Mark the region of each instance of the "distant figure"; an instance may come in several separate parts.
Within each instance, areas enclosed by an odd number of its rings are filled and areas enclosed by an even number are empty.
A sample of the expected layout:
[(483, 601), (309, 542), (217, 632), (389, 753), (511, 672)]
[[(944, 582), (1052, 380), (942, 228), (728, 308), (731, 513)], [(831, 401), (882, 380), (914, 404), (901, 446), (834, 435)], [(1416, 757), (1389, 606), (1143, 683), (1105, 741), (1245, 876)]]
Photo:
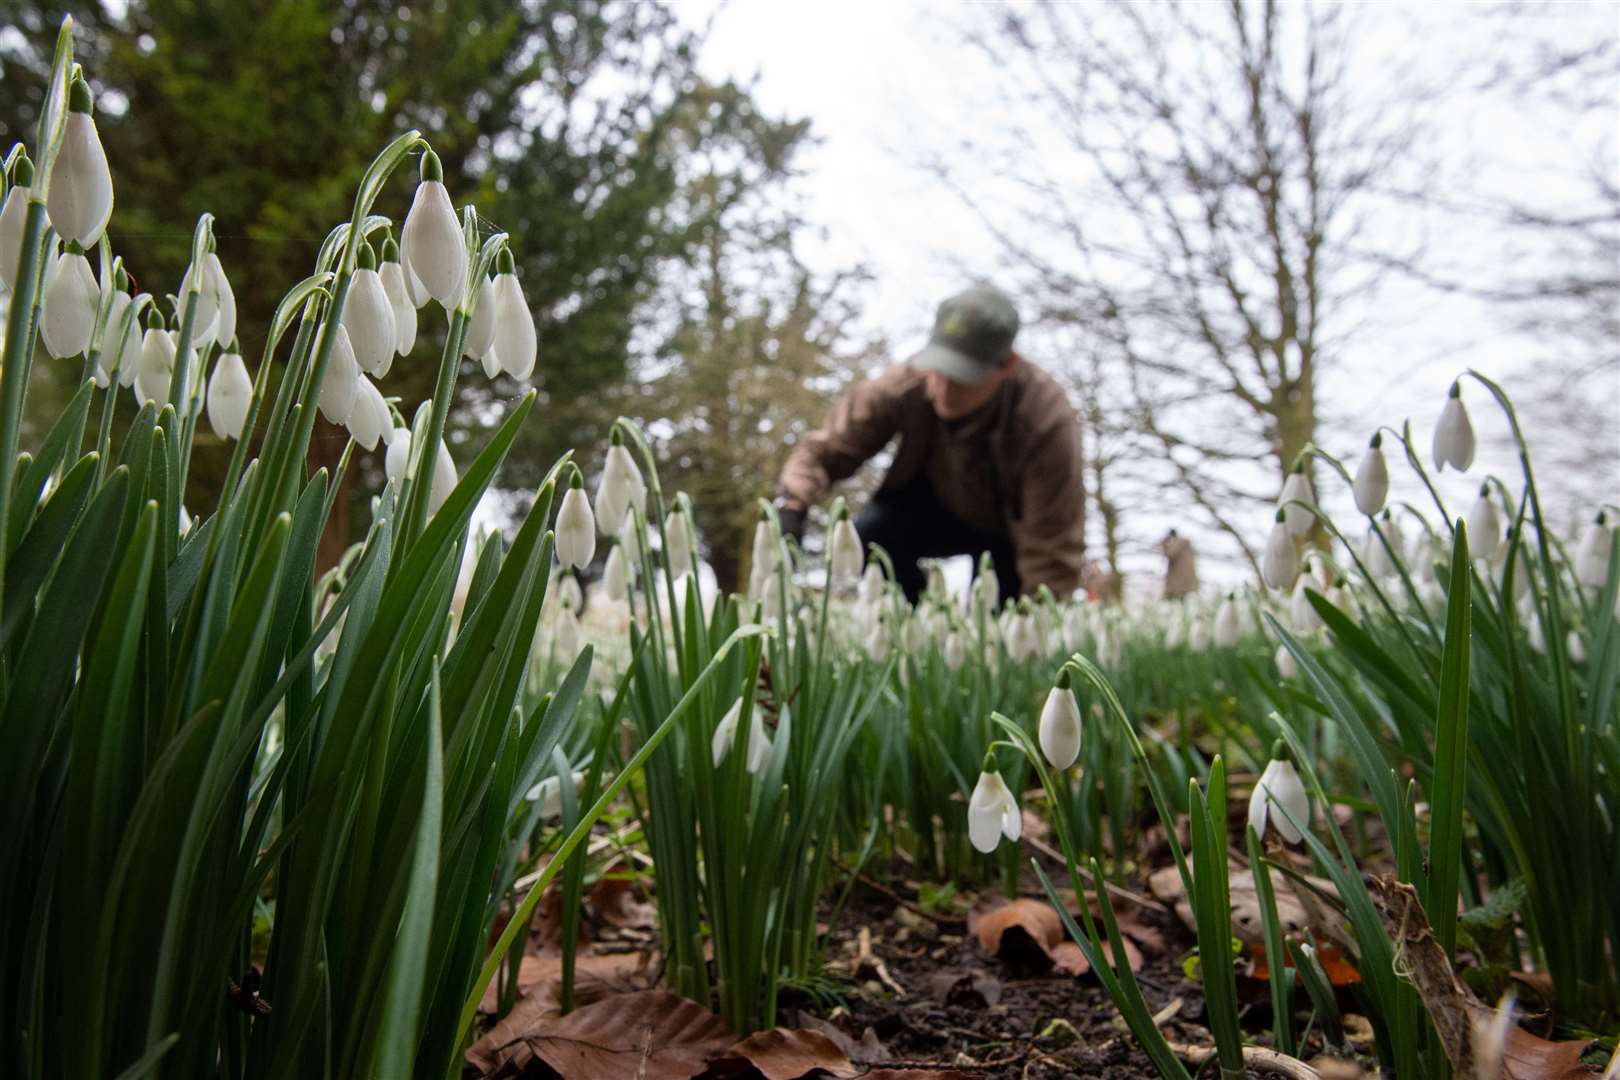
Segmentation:
[(1080, 425), (1060, 383), (1012, 349), (1020, 320), (1011, 299), (997, 290), (980, 287), (954, 295), (941, 303), (930, 342), (920, 353), (845, 392), (822, 425), (796, 445), (781, 474), (778, 511), (784, 532), (802, 536), (806, 512), (834, 482), (847, 477), (899, 435), (899, 444), (882, 486), (854, 522), (862, 540), (882, 546), (892, 558), (896, 580), (914, 603), (925, 585), (919, 558), (991, 553), (1003, 599), (1048, 587), (1061, 598), (1071, 595), (1082, 582), (1084, 497)]
[(1122, 577), (1107, 568), (1097, 560), (1087, 559), (1082, 570), (1082, 587), (1086, 590), (1088, 602), (1102, 604), (1119, 604), (1122, 599)]
[(1197, 592), (1199, 585), (1196, 569), (1194, 550), (1189, 540), (1180, 537), (1176, 529), (1171, 528), (1161, 543), (1160, 548), (1167, 560), (1163, 594), (1166, 599), (1179, 599)]

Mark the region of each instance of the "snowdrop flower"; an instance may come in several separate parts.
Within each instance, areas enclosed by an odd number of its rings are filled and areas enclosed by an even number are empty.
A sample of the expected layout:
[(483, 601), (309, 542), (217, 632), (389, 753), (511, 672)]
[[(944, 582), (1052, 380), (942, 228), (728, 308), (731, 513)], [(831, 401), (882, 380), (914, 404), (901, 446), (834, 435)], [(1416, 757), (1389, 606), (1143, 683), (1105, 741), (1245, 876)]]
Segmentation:
[(1038, 725), (1038, 739), (1043, 754), (1054, 770), (1066, 770), (1077, 760), (1081, 746), (1081, 717), (1076, 698), (1072, 690), (1069, 670), (1066, 666), (1061, 670), (1056, 684), (1051, 688), (1045, 702)]
[(206, 405), (209, 424), (220, 439), (240, 440), (250, 403), (253, 387), (242, 357), (234, 351), (227, 351), (219, 357), (207, 386)]
[(1279, 497), (1278, 506), (1282, 513), (1288, 533), (1295, 537), (1303, 537), (1309, 533), (1315, 521), (1311, 508), (1315, 506), (1313, 488), (1302, 464), (1297, 466), (1288, 476)]
[(408, 466), (411, 447), (411, 431), (403, 427), (395, 427), (387, 440), (388, 447), (385, 457), (385, 477), (397, 485), (402, 483)]
[(0, 211), (0, 287), (13, 292), (20, 266), (21, 248), (33, 173), (32, 163), (25, 154), (19, 157), (12, 170), (11, 183)]
[(733, 702), (721, 719), (711, 738), (711, 752), (713, 767), (719, 769), (734, 741), (740, 722), (742, 699), (740, 698)]
[(1299, 560), (1294, 538), (1287, 526), (1285, 511), (1278, 510), (1267, 541), (1262, 564), (1262, 576), (1267, 586), (1278, 591), (1284, 591), (1292, 588), (1299, 575)]
[(1291, 596), (1289, 609), (1290, 623), (1296, 633), (1305, 634), (1320, 628), (1324, 625), (1310, 601), (1306, 591), (1308, 582), (1302, 578), (1296, 585)]
[(1298, 843), (1303, 835), (1299, 825), (1309, 825), (1310, 805), (1306, 791), (1292, 762), (1286, 757), (1280, 742), (1273, 748), (1273, 756), (1256, 784), (1249, 803), (1248, 822), (1258, 836), (1264, 838), (1268, 823), (1274, 826), (1287, 843)]
[(1434, 432), (1433, 443), (1433, 457), (1437, 470), (1442, 471), (1447, 464), (1461, 472), (1471, 467), (1475, 454), (1475, 437), (1467, 411), (1460, 397), (1460, 383), (1454, 382)]
[[(757, 775), (762, 772), (769, 760), (772, 747), (772, 742), (764, 728), (763, 719), (763, 710), (756, 708), (752, 711), (748, 740), (746, 768), (750, 774)], [(786, 713), (785, 705), (782, 712)]]
[(693, 571), (691, 539), (686, 517), (681, 505), (678, 502), (666, 517), (664, 525), (667, 546), (666, 555), (666, 564), (672, 576), (679, 577)]
[(566, 663), (570, 663), (579, 656), (582, 646), (582, 634), (578, 617), (572, 607), (562, 607), (556, 612), (552, 633), (553, 656)]
[[(412, 300), (407, 284), (407, 276), (399, 260), (398, 247), (391, 236), (384, 240), (381, 265), (378, 273), (391, 309), (395, 330), (394, 352), (400, 356), (406, 356), (414, 349), (417, 332), (416, 304)], [(376, 375), (380, 378), (386, 376), (391, 361)]]
[(965, 647), (961, 633), (953, 629), (946, 636), (942, 650), (943, 660), (947, 668), (953, 672), (959, 670), (965, 659)]
[[(1396, 574), (1396, 566), (1385, 546), (1385, 541), (1380, 538), (1375, 528), (1370, 524), (1364, 540), (1362, 555), (1368, 574), (1374, 578), (1384, 578)], [(1388, 539), (1393, 543), (1393, 538)]]
[(645, 514), (646, 488), (636, 464), (629, 450), (623, 444), (622, 433), (616, 428), (612, 431), (610, 444), (596, 493), (595, 504), (598, 524), (605, 535), (616, 535), (629, 520), (628, 514), (632, 505)]
[(860, 538), (853, 524), (849, 519), (846, 512), (842, 512), (833, 527), (829, 545), (829, 587), (836, 589), (855, 584), (861, 575), (864, 559), (864, 554)]
[(401, 232), (401, 260), (415, 275), (427, 293), (449, 311), (460, 302), (467, 273), (467, 253), (463, 232), (443, 182), (442, 164), (434, 151), (423, 152), (419, 184)]
[(875, 663), (881, 663), (886, 660), (889, 652), (890, 636), (885, 622), (881, 617), (874, 620), (865, 637), (864, 643), (866, 655)]
[(1218, 608), (1214, 618), (1213, 639), (1214, 645), (1219, 648), (1230, 648), (1236, 646), (1242, 638), (1242, 626), (1241, 615), (1234, 595), (1229, 593), (1222, 601)]
[(1566, 636), (1566, 651), (1571, 662), (1575, 664), (1584, 664), (1587, 658), (1587, 654), (1583, 639), (1575, 629), (1570, 629)]
[[(531, 787), (525, 795), (526, 801), (540, 803), (541, 816), (549, 818), (559, 815), (562, 809), (561, 788), (557, 775), (551, 775), (544, 778)], [(574, 771), (571, 776), (571, 782), (577, 792), (586, 775), (584, 771)]]
[(1077, 605), (1071, 604), (1063, 614), (1059, 631), (1065, 652), (1073, 652), (1078, 650), (1083, 642), (1085, 634), (1082, 609)]
[(1210, 645), (1210, 633), (1207, 621), (1202, 615), (1195, 615), (1191, 617), (1188, 633), (1188, 648), (1195, 652), (1202, 652), (1208, 649)]
[(100, 292), (88, 261), (76, 244), (70, 243), (58, 260), (44, 292), (40, 328), (47, 350), (55, 358), (60, 359), (84, 354), (88, 349), (94, 329)]
[(1298, 677), (1298, 665), (1293, 655), (1285, 645), (1279, 644), (1274, 654), (1274, 662), (1281, 678), (1292, 679)]
[(1165, 636), (1165, 646), (1169, 649), (1178, 649), (1185, 643), (1186, 635), (1186, 619), (1184, 615), (1172, 615)]
[(335, 426), (346, 426), (359, 391), (360, 369), (347, 332), (344, 326), (326, 322), (321, 333), (331, 335), (332, 339), (330, 354), (319, 392), (318, 403), (321, 414)]
[(188, 265), (180, 286), (181, 302), (195, 288), (197, 295), (197, 304), (194, 314), (193, 341), (200, 346), (229, 343), (236, 335), (236, 305), (233, 291), (216, 252), (210, 251), (205, 254), (200, 270), (194, 265)]
[(603, 570), (602, 582), (605, 593), (613, 601), (623, 603), (628, 601), (631, 570), (621, 545), (615, 542), (610, 547)]
[(1467, 515), (1466, 521), (1469, 544), (1474, 558), (1493, 561), (1503, 550), (1503, 525), (1494, 503), (1490, 497), (1488, 485), (1482, 485), (1479, 494)]
[(993, 612), (1000, 602), (999, 589), (999, 580), (995, 574), (991, 572), (987, 560), (982, 560), (970, 592), (971, 602), (986, 612)]
[(771, 526), (767, 515), (762, 511), (756, 521), (752, 539), (751, 552), (751, 565), (753, 572), (764, 577), (770, 575), (777, 565), (778, 550), (775, 534)]
[(70, 89), (68, 111), (60, 148), (51, 173), (47, 210), (52, 227), (64, 240), (77, 243), (87, 251), (96, 244), (108, 222), (113, 206), (113, 190), (110, 172), (93, 116), (93, 100), (89, 87), (82, 78), (75, 78)]
[(375, 267), (375, 255), (370, 243), (362, 242), (342, 317), (342, 322), (361, 370), (375, 377), (382, 378), (389, 370), (398, 345), (397, 329), (394, 322), (394, 310), (383, 281)]
[(1040, 643), (1034, 621), (1026, 603), (1021, 603), (1018, 611), (1011, 615), (1005, 635), (1006, 648), (1009, 655), (1014, 661), (1022, 661), (1032, 658), (1039, 652)]
[(570, 485), (562, 500), (557, 516), (555, 530), (555, 543), (558, 559), (562, 564), (582, 568), (588, 565), (594, 557), (596, 540), (596, 523), (588, 500), (583, 490), (581, 474), (575, 468), (571, 473)]
[(553, 571), (552, 582), (558, 606), (568, 608), (577, 612), (583, 607), (583, 593), (577, 577), (564, 565), (560, 565)]
[(436, 513), (453, 491), (458, 481), (458, 477), (455, 465), (446, 445), (441, 437), (438, 447), (429, 498), (429, 513)]
[(94, 378), (98, 388), (107, 388), (116, 373), (122, 385), (132, 381), (140, 350), (141, 328), (132, 311), (134, 301), (127, 291), (127, 279), (120, 270), (120, 282), (124, 287), (115, 287), (109, 301), (108, 316)]
[[(755, 708), (751, 712), (745, 769), (751, 774), (757, 775), (768, 762), (772, 744), (763, 724), (762, 710)], [(740, 715), (743, 702), (740, 698), (731, 705), (722, 718), (711, 739), (711, 754), (714, 767), (719, 768), (732, 747), (740, 724)]]
[(1387, 464), (1381, 448), (1381, 433), (1375, 433), (1370, 440), (1368, 452), (1361, 457), (1352, 485), (1352, 491), (1357, 508), (1365, 515), (1372, 516), (1382, 510), (1387, 499), (1389, 484)]
[[(998, 771), (988, 768), (982, 772), (972, 793), (968, 809), (968, 821), (971, 842), (976, 849), (987, 854), (994, 851), (1001, 836), (1016, 842), (1021, 835), (1021, 814), (1014, 798)], [(994, 764), (987, 760), (986, 766)]]
[(137, 401), (142, 404), (152, 402), (160, 409), (167, 404), (175, 357), (174, 342), (163, 328), (162, 317), (154, 305), (143, 338), (136, 376), (132, 384)]
[(516, 276), (514, 261), (510, 251), (503, 248), (497, 259), (497, 273), (492, 289), (493, 347), (500, 360), (501, 368), (516, 380), (526, 380), (532, 373), (536, 362), (537, 342), (533, 317)]
[(867, 565), (857, 586), (857, 600), (864, 604), (876, 604), (884, 594), (886, 583), (882, 570), (877, 562), (873, 561)]
[(381, 393), (370, 379), (360, 374), (356, 381), (356, 395), (347, 423), (351, 437), (369, 451), (375, 450), (379, 441), (391, 438), (393, 431), (391, 414)]
[(494, 351), (495, 338), (496, 308), (492, 283), (486, 276), (479, 285), (473, 309), (463, 341), (463, 356), (482, 362), (486, 376), (493, 378), (500, 370), (499, 358)]
[(1613, 530), (1609, 527), (1605, 513), (1601, 512), (1584, 529), (1579, 539), (1574, 560), (1576, 577), (1580, 585), (1601, 589), (1607, 581)]

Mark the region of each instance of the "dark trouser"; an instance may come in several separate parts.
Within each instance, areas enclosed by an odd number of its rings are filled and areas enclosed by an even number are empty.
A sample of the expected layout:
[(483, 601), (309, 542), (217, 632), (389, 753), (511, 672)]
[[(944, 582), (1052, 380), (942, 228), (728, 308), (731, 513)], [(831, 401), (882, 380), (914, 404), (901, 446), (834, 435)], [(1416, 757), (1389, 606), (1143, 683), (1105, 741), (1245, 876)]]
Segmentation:
[(925, 585), (925, 575), (917, 561), (922, 558), (941, 558), (966, 554), (974, 557), (976, 575), (978, 555), (988, 551), (993, 559), (1002, 599), (1015, 598), (1022, 591), (1015, 563), (1015, 552), (1009, 537), (981, 531), (960, 520), (940, 503), (927, 480), (920, 477), (902, 490), (880, 491), (861, 512), (854, 523), (863, 542), (880, 545), (892, 559), (897, 580), (910, 602), (916, 603)]

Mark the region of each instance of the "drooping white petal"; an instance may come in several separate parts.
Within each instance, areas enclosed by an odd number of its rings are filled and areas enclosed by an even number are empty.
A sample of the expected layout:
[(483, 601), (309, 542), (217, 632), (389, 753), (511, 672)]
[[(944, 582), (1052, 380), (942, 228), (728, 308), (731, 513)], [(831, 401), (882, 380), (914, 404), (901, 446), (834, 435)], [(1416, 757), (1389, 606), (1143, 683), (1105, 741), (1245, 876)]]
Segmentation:
[(207, 386), (206, 406), (209, 422), (216, 435), (222, 439), (240, 439), (252, 396), (252, 382), (241, 356), (230, 351), (220, 355)]
[(1448, 397), (1436, 426), (1433, 439), (1433, 456), (1436, 468), (1441, 471), (1447, 463), (1459, 471), (1466, 471), (1471, 467), (1475, 454), (1475, 437), (1467, 411), (1454, 386), (1452, 396)]
[(61, 146), (53, 166), (46, 209), (52, 226), (64, 240), (76, 241), (87, 250), (91, 249), (99, 239), (109, 219), (113, 206), (113, 186), (107, 159), (92, 115), (87, 112), (70, 111), (67, 116)]
[(1299, 575), (1299, 561), (1295, 540), (1284, 520), (1277, 520), (1273, 524), (1269, 534), (1262, 562), (1262, 576), (1267, 587), (1284, 592), (1292, 588)]
[(1503, 547), (1503, 524), (1493, 501), (1489, 496), (1488, 489), (1482, 489), (1466, 517), (1469, 549), (1473, 557), (1489, 561), (1494, 560)]
[(733, 702), (717, 726), (711, 738), (711, 755), (714, 768), (719, 768), (734, 742), (740, 722), (742, 699)]
[(1579, 539), (1575, 556), (1575, 573), (1580, 584), (1587, 587), (1600, 588), (1606, 584), (1614, 531), (1607, 523), (1606, 516), (1600, 513), (1594, 520), (1585, 526)]
[(136, 377), (132, 385), (137, 401), (143, 404), (150, 401), (160, 408), (168, 403), (169, 390), (175, 357), (174, 343), (165, 331), (148, 327), (144, 334)]
[(408, 466), (412, 440), (410, 429), (396, 426), (393, 430), (385, 457), (385, 472), (387, 479), (398, 484), (402, 483)]
[(746, 770), (751, 774), (756, 776), (763, 770), (769, 759), (772, 748), (772, 743), (763, 725), (763, 710), (756, 707), (751, 714), (746, 755)]
[(516, 276), (510, 273), (503, 273), (496, 276), (493, 287), (494, 309), (493, 346), (500, 359), (501, 368), (514, 379), (525, 380), (533, 373), (537, 354), (537, 340), (533, 318)]
[(628, 601), (631, 572), (628, 559), (625, 557), (622, 545), (615, 543), (611, 548), (605, 561), (602, 580), (604, 591), (611, 600), (621, 603)]
[[(416, 306), (411, 300), (403, 267), (397, 262), (385, 262), (378, 271), (391, 307), (395, 329), (395, 353), (400, 356), (408, 355), (414, 348), (418, 327), (417, 323)], [(387, 374), (386, 370), (378, 374), (380, 378)]]
[(676, 578), (693, 570), (691, 539), (687, 526), (686, 516), (678, 509), (674, 509), (665, 518), (665, 533), (667, 545), (666, 562), (671, 574)]
[(1217, 610), (1214, 621), (1213, 638), (1215, 646), (1219, 648), (1231, 648), (1238, 644), (1242, 637), (1243, 629), (1240, 611), (1234, 597), (1229, 594), (1222, 601)]
[(1283, 513), (1288, 532), (1295, 537), (1302, 537), (1309, 533), (1316, 520), (1310, 508), (1315, 506), (1314, 493), (1308, 475), (1303, 471), (1289, 473), (1279, 497), (1278, 504)]
[(829, 586), (836, 589), (855, 584), (860, 576), (865, 558), (861, 541), (852, 521), (845, 516), (834, 524), (829, 545)]
[(418, 186), (401, 232), (401, 261), (412, 270), (428, 294), (450, 311), (460, 302), (467, 271), (467, 253), (462, 230), (443, 182), (423, 180)]
[(1278, 670), (1280, 677), (1290, 679), (1298, 677), (1298, 665), (1292, 653), (1283, 645), (1279, 644), (1274, 654), (1274, 662)]
[(192, 341), (202, 348), (219, 341), (220, 312), (218, 291), (211, 286), (205, 261), (200, 271), (196, 264), (190, 264), (182, 278), (179, 293), (182, 311), (190, 293), (195, 287), (197, 294), (192, 333)]
[[(439, 442), (438, 451), (435, 461), (429, 500), (430, 512), (437, 512), (453, 491), (458, 481), (458, 476), (454, 462), (442, 437)], [(577, 655), (577, 648), (573, 653)]]
[(7, 192), (3, 206), (0, 210), (0, 285), (7, 291), (13, 291), (20, 266), (21, 251), (28, 200), (31, 193), (28, 186), (13, 186)]
[(1387, 499), (1389, 486), (1389, 478), (1386, 460), (1380, 446), (1374, 443), (1362, 457), (1352, 484), (1352, 491), (1357, 508), (1365, 515), (1372, 516), (1382, 510)]
[(954, 630), (947, 635), (942, 650), (943, 659), (947, 668), (952, 671), (959, 670), (965, 659), (965, 646), (961, 633)]
[[(483, 360), (495, 345), (495, 327), (496, 317), (493, 285), (487, 277), (480, 283), (474, 308), (463, 341), (463, 354), (471, 359)], [(488, 364), (484, 369), (489, 373)]]
[(392, 431), (392, 419), (385, 400), (380, 391), (369, 378), (362, 374), (357, 376), (356, 396), (346, 425), (355, 441), (370, 451), (375, 449), (379, 441)]
[[(98, 388), (105, 388), (110, 384), (113, 371), (120, 370), (123, 364), (136, 364), (140, 343), (138, 322), (131, 313), (132, 299), (127, 293), (114, 289), (108, 303), (108, 317), (104, 330), (94, 378)], [(126, 331), (125, 324), (127, 315), (129, 324)]]
[(87, 351), (94, 329), (100, 291), (85, 255), (68, 252), (61, 255), (56, 264), (56, 269), (45, 290), (39, 326), (48, 352), (57, 359), (80, 355)]
[(582, 568), (588, 565), (594, 556), (596, 540), (596, 523), (587, 497), (581, 487), (570, 487), (564, 495), (557, 516), (555, 531), (555, 543), (557, 556), (562, 565)]
[(970, 799), (968, 810), (968, 823), (971, 842), (976, 849), (987, 854), (994, 851), (1002, 835), (1016, 841), (1021, 833), (1021, 819), (1015, 800), (998, 772), (981, 772)]
[[(1299, 825), (1309, 824), (1310, 806), (1308, 796), (1292, 762), (1275, 757), (1269, 762), (1255, 786), (1249, 802), (1248, 815), (1249, 824), (1262, 839), (1268, 824), (1274, 826), (1287, 843), (1298, 843), (1303, 836)], [(1275, 813), (1273, 803), (1286, 813)]]
[(389, 369), (398, 344), (393, 307), (390, 302), (381, 277), (376, 270), (362, 267), (354, 271), (348, 296), (344, 306), (342, 321), (361, 369), (368, 374), (379, 378)]
[(1042, 711), (1038, 729), (1039, 743), (1044, 756), (1054, 769), (1065, 770), (1077, 760), (1081, 747), (1081, 717), (1077, 701), (1071, 688), (1054, 686), (1049, 692)]
[(334, 426), (346, 426), (358, 393), (358, 381), (361, 373), (347, 332), (342, 325), (333, 326), (330, 322), (323, 325), (323, 334), (332, 334), (331, 352), (319, 392), (318, 404), (321, 414)]

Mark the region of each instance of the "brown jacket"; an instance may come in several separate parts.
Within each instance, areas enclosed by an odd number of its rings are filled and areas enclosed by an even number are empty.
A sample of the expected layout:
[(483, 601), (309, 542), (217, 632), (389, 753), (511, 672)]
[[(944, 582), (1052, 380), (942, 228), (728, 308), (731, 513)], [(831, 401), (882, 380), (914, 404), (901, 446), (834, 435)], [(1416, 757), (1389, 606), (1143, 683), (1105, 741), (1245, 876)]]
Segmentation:
[(901, 363), (852, 388), (839, 399), (821, 428), (809, 434), (793, 451), (783, 469), (780, 486), (784, 492), (811, 505), (835, 482), (849, 476), (899, 434), (899, 445), (880, 490), (896, 490), (924, 475), (945, 507), (963, 521), (983, 531), (1010, 536), (1016, 553), (1018, 575), (1026, 592), (1045, 584), (1061, 597), (1071, 594), (1080, 584), (1084, 544), (1084, 489), (1079, 422), (1060, 384), (1034, 365), (1022, 359), (986, 406), (958, 422), (941, 421), (924, 393), (925, 373)]
[(1181, 536), (1167, 537), (1160, 546), (1168, 561), (1163, 593), (1166, 598), (1175, 598), (1198, 592), (1199, 585), (1195, 565), (1195, 555), (1190, 541)]

